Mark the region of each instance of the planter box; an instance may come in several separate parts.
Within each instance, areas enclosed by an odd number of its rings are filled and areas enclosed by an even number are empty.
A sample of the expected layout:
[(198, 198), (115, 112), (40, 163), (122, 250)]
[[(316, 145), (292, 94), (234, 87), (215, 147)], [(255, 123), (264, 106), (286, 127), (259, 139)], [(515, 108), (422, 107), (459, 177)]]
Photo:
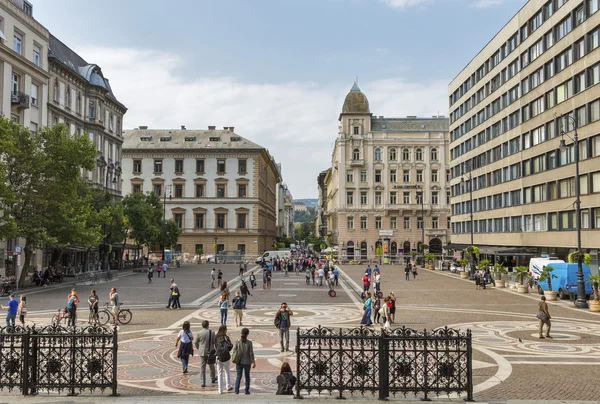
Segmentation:
[(517, 292), (523, 294), (529, 293), (529, 289), (527, 285), (518, 285), (517, 288)]
[(590, 312), (600, 312), (600, 301), (592, 300), (588, 301)]
[(496, 287), (499, 288), (505, 288), (505, 281), (503, 280), (496, 280), (495, 283), (496, 283)]
[(465, 271), (461, 272), (460, 273), (460, 279), (468, 279), (469, 276), (468, 272), (463, 272)]
[(557, 299), (557, 292), (555, 291), (544, 291), (544, 296), (545, 296), (547, 301), (556, 301)]

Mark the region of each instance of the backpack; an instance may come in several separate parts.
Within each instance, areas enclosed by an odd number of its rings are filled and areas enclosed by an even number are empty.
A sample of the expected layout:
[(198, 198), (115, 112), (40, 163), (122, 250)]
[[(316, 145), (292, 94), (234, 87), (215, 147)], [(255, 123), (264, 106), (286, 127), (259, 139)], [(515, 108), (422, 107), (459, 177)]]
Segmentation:
[(283, 374), (279, 375), (282, 376), (280, 377), (281, 383), (278, 389), (277, 394), (282, 395), (293, 395), (293, 387), (290, 381), (290, 379)]
[(230, 352), (233, 346), (229, 340), (228, 338), (222, 337), (216, 345), (216, 355), (217, 357), (220, 362), (224, 362), (229, 361), (231, 357)]
[(239, 297), (236, 297), (234, 303), (234, 309), (242, 309), (243, 307), (243, 299)]

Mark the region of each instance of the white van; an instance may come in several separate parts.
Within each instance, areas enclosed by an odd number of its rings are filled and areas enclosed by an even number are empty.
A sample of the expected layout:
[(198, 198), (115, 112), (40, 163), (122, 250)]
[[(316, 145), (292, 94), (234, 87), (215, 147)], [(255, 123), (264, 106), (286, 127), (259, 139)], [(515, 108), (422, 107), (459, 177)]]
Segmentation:
[(531, 276), (535, 279), (539, 278), (544, 267), (550, 265), (554, 263), (564, 263), (564, 261), (559, 259), (556, 257), (538, 257), (534, 258), (531, 258), (529, 264), (529, 272)]
[(257, 264), (261, 262), (261, 258), (264, 258), (266, 262), (272, 258), (276, 258), (278, 257), (281, 259), (287, 258), (291, 258), (291, 254), (290, 250), (280, 250), (278, 251), (267, 251), (257, 258), (256, 261)]

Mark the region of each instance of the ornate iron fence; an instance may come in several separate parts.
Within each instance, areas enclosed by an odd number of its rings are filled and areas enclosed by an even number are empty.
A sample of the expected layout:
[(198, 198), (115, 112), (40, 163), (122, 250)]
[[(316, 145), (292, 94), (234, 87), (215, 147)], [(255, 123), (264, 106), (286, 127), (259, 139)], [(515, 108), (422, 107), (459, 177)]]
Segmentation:
[(339, 398), (343, 398), (343, 392), (366, 394), (378, 392), (379, 399), (387, 399), (391, 395), (424, 394), (423, 400), (428, 400), (430, 394), (467, 394), (467, 401), (473, 401), (471, 330), (465, 332), (447, 328), (419, 331), (403, 327), (387, 332), (367, 328), (341, 329), (337, 330), (320, 327), (297, 331), (297, 373), (296, 398), (302, 398), (301, 392), (339, 392)]
[(65, 327), (53, 325), (40, 328), (36, 327), (0, 327), (0, 389), (19, 390), (23, 395), (36, 394), (42, 391), (62, 392), (67, 391), (69, 395), (75, 395), (82, 392), (111, 389), (112, 395), (117, 396), (117, 330), (99, 326), (81, 327)]

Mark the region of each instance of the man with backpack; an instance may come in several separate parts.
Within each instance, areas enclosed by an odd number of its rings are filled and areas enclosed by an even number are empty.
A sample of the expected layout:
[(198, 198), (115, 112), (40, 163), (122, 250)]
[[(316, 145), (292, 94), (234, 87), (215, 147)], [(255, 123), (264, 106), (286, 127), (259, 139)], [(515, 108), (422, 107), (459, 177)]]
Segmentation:
[(279, 329), (280, 337), (281, 348), (281, 352), (289, 352), (289, 330), (291, 326), (291, 317), (294, 313), (288, 307), (287, 303), (283, 302), (279, 310), (277, 311), (274, 322), (275, 326)]
[(242, 296), (243, 302), (243, 309), (246, 309), (247, 299), (248, 295), (252, 296), (244, 280), (242, 278), (241, 282), (240, 291)]
[[(236, 291), (235, 296), (232, 300), (232, 304), (234, 311), (234, 316), (236, 327), (244, 325), (242, 323), (242, 321), (244, 304), (244, 300), (240, 295), (240, 291)], [(238, 317), (239, 319), (239, 326), (238, 323)]]

